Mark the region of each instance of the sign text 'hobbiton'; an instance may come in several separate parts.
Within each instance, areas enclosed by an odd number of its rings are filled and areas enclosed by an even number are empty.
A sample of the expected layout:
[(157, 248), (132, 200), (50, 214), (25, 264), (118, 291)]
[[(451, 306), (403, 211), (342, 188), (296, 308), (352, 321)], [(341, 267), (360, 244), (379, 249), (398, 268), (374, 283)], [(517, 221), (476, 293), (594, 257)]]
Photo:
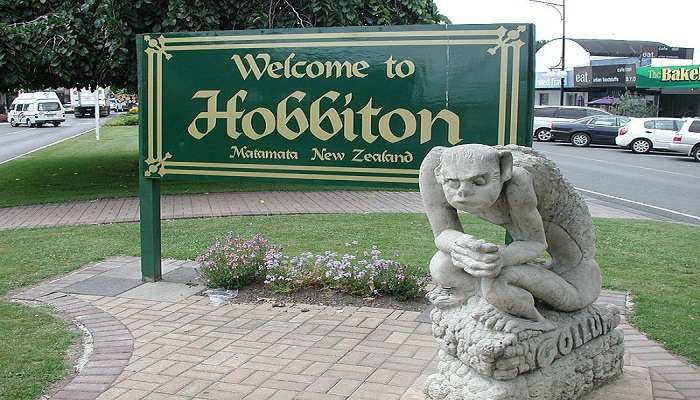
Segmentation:
[[(294, 90), (272, 107), (249, 108), (245, 101), (252, 93), (248, 90), (240, 89), (228, 98), (223, 97), (220, 89), (196, 90), (191, 99), (205, 104), (205, 111), (199, 112), (189, 125), (187, 131), (194, 139), (201, 139), (211, 133), (219, 123), (225, 124), (226, 134), (232, 139), (237, 139), (243, 135), (251, 140), (258, 140), (277, 132), (282, 138), (292, 141), (303, 135), (310, 135), (321, 141), (327, 141), (339, 135), (349, 142), (361, 141), (370, 144), (378, 140), (388, 143), (396, 143), (417, 136), (421, 144), (431, 141), (433, 128), (438, 123), (447, 127), (447, 142), (454, 145), (461, 141), (459, 116), (446, 108), (435, 111), (424, 108), (415, 112), (405, 108), (388, 108), (378, 103), (371, 97), (358, 98), (351, 92), (342, 93), (334, 90), (313, 97), (303, 90)], [(302, 60), (292, 52), (285, 59), (275, 60), (267, 53), (236, 55), (231, 56), (231, 73), (238, 74), (243, 81), (279, 80), (286, 79), (355, 79), (360, 80), (369, 76), (371, 64), (367, 61), (335, 60)], [(387, 79), (405, 79), (417, 73), (415, 63), (409, 59), (399, 60), (390, 55), (384, 62), (383, 70)]]

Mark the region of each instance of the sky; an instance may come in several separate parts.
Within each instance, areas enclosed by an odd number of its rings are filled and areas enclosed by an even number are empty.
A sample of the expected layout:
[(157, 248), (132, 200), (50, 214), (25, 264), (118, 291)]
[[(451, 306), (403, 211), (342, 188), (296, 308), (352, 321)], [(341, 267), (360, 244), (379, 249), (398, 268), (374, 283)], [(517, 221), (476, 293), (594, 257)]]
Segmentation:
[[(694, 63), (700, 65), (700, 0), (566, 0), (566, 37), (578, 38), (658, 41), (671, 46), (695, 48)], [(434, 0), (440, 12), (456, 24), (507, 23), (527, 22), (536, 24), (536, 35), (538, 40), (557, 38), (561, 37), (561, 19), (556, 10), (546, 5), (525, 0)], [(559, 4), (563, 0), (548, 0)]]

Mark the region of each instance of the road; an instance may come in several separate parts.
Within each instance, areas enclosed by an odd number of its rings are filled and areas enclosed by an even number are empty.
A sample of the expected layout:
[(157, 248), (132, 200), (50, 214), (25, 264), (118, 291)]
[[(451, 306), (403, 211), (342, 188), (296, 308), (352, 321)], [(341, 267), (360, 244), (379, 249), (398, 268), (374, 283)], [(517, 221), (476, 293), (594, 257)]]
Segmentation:
[[(76, 135), (94, 128), (94, 118), (75, 119), (73, 115), (68, 114), (65, 121), (58, 127), (54, 127), (50, 125), (39, 128), (38, 127), (30, 128), (23, 125), (12, 127), (8, 124), (0, 124), (0, 163), (2, 163), (27, 153)], [(101, 118), (101, 123), (105, 122), (107, 118)]]
[(694, 161), (689, 157), (674, 153), (654, 152), (645, 155), (635, 154), (628, 150), (611, 146), (593, 146), (586, 148), (578, 148), (566, 143), (535, 142), (533, 147), (556, 163), (566, 178), (586, 196), (597, 198), (645, 212), (658, 215), (680, 222), (700, 224), (700, 163)]

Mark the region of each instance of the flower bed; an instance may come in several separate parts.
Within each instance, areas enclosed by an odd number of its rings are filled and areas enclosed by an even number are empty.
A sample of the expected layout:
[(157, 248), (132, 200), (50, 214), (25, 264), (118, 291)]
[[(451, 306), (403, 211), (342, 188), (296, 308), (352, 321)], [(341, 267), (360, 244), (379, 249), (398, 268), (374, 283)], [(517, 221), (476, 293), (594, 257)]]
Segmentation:
[(254, 283), (262, 283), (279, 293), (292, 293), (308, 287), (315, 287), (365, 297), (372, 297), (386, 295), (402, 300), (415, 298), (422, 295), (428, 282), (428, 274), (418, 275), (407, 272), (407, 268), (397, 260), (398, 254), (394, 254), (391, 258), (384, 257), (379, 249), (375, 246), (368, 250), (359, 250), (356, 242), (346, 244), (347, 252), (342, 254), (328, 250), (322, 254), (307, 252), (296, 255), (285, 254), (281, 246), (273, 245), (266, 239), (259, 235), (247, 240), (230, 233), (222, 239), (218, 240), (196, 259), (200, 265), (199, 272), (209, 287), (220, 287), (228, 289), (238, 289)]

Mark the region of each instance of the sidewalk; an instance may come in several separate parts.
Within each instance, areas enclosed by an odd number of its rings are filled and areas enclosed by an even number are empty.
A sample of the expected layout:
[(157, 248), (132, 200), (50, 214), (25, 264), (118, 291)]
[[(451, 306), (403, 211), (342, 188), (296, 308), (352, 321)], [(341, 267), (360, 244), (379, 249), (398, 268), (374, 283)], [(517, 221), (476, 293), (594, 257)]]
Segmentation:
[[(268, 302), (214, 306), (199, 293), (204, 287), (191, 284), (195, 264), (190, 261), (163, 260), (164, 281), (156, 283), (140, 282), (139, 259), (134, 257), (114, 257), (14, 295), (14, 300), (39, 302), (55, 307), (61, 314), (85, 327), (90, 333), (87, 342), (92, 344), (84, 368), (50, 398), (57, 400), (121, 400), (136, 399), (159, 400), (214, 399), (275, 400), (423, 400), (422, 385), (426, 375), (435, 370), (438, 345), (431, 335), (431, 326), (420, 312), (364, 307), (335, 307), (295, 304), (275, 308)], [(614, 304), (621, 309), (626, 351), (624, 378), (606, 386), (584, 400), (635, 400), (700, 399), (700, 370), (667, 352), (661, 345), (648, 339), (626, 322), (627, 296), (620, 292), (605, 291), (597, 302)]]
[[(161, 200), (162, 219), (173, 219), (220, 216), (245, 215), (352, 213), (422, 213), (423, 209), (420, 194), (416, 192), (372, 191), (331, 191), (327, 192), (238, 192), (163, 196)], [(118, 198), (101, 200), (0, 208), (0, 230), (71, 225), (134, 222), (139, 220), (139, 198)], [(666, 220), (660, 217), (640, 212), (601, 200), (585, 197), (593, 217), (615, 218), (652, 219)]]

